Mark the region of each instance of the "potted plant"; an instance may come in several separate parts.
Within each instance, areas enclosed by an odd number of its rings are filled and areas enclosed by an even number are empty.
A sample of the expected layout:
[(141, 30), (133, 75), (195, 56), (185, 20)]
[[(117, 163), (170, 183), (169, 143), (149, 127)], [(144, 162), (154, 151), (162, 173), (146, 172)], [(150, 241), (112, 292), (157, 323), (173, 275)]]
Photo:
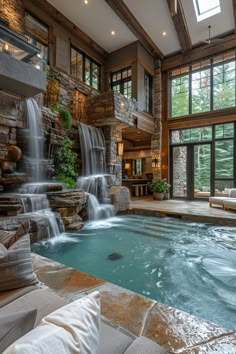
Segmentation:
[(166, 179), (155, 179), (151, 181), (153, 182), (149, 182), (148, 185), (150, 189), (153, 193), (153, 198), (156, 200), (163, 200), (165, 193), (169, 191), (170, 185), (168, 184)]

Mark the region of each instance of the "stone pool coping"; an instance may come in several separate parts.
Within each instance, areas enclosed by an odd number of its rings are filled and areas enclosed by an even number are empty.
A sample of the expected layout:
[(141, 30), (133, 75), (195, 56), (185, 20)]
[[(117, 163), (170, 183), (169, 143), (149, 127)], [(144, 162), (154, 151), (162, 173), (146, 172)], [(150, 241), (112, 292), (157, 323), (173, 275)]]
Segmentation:
[(187, 221), (200, 222), (210, 223), (219, 225), (236, 226), (236, 213), (231, 211), (225, 211), (221, 208), (215, 207), (217, 208), (209, 207), (207, 201), (195, 202), (197, 201), (192, 201), (168, 200), (158, 201), (147, 199), (140, 199), (138, 200), (132, 200), (130, 208), (128, 213), (142, 215), (162, 217), (175, 217), (180, 218)]
[(41, 282), (68, 301), (72, 301), (93, 291), (98, 290), (101, 295), (101, 310), (103, 318), (109, 323), (136, 336), (145, 336), (153, 340), (165, 348), (169, 353), (176, 354), (236, 354), (236, 331), (230, 331), (219, 326), (153, 300), (89, 274), (64, 265), (55, 261), (36, 254), (32, 252), (32, 259), (35, 272)]

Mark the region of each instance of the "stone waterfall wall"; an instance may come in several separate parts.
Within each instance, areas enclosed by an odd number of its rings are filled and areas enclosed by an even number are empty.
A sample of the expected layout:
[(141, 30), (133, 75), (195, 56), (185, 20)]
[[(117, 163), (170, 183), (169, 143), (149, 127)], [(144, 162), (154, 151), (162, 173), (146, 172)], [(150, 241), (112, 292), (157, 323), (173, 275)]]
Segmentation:
[(158, 166), (157, 168), (153, 168), (153, 178), (161, 178), (161, 160), (162, 138), (162, 93), (161, 76), (161, 72), (160, 68), (156, 68), (158, 69), (155, 69), (155, 76), (153, 81), (154, 95), (154, 122), (155, 126), (154, 130), (154, 134), (152, 137), (151, 145), (152, 155), (152, 159), (157, 158), (158, 160)]
[(122, 130), (116, 126), (112, 125), (108, 125), (110, 126), (104, 126), (102, 129), (104, 134), (106, 145), (106, 157), (107, 171), (111, 176), (111, 180), (109, 184), (115, 186), (119, 186), (121, 185), (122, 175), (122, 157), (117, 155), (117, 142), (121, 142), (122, 140)]
[(80, 190), (73, 190), (71, 191), (65, 191), (53, 192), (47, 193), (47, 197), (49, 202), (49, 204), (53, 211), (59, 213), (63, 221), (64, 225), (66, 231), (73, 231), (80, 230), (83, 226), (82, 219), (81, 215), (86, 213), (87, 205), (87, 194)]
[[(16, 156), (15, 156), (9, 152), (13, 147), (18, 145), (17, 136), (17, 128), (23, 128), (25, 124), (24, 121), (24, 101), (20, 98), (2, 91), (0, 93), (0, 105), (1, 109), (0, 114), (0, 187), (5, 186), (10, 182), (8, 172), (16, 169)], [(17, 178), (19, 177), (15, 177), (15, 183), (17, 183)], [(24, 182), (20, 177), (19, 182)]]

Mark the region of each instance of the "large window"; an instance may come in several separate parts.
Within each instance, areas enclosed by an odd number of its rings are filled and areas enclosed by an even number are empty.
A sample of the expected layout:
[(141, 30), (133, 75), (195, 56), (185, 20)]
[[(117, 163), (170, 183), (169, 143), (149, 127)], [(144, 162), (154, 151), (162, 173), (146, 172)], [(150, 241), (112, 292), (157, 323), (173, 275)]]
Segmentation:
[(235, 159), (236, 159), (235, 150), (236, 145), (235, 124), (234, 122), (219, 124), (171, 131), (171, 156), (172, 164), (171, 183), (173, 187), (173, 196), (180, 197), (188, 197), (207, 198), (211, 195), (222, 196), (228, 196), (228, 189), (236, 186)]
[(228, 108), (236, 106), (236, 92), (235, 87), (236, 83), (235, 78), (235, 67), (236, 63), (235, 56), (235, 50), (216, 57), (175, 70), (170, 73), (170, 84), (171, 88), (170, 107), (170, 116), (175, 117), (206, 112), (213, 110), (216, 110)]
[(32, 65), (38, 69), (45, 71), (48, 63), (48, 26), (30, 14), (26, 12), (25, 15), (25, 28), (27, 41), (31, 44), (40, 49), (40, 53), (36, 54), (38, 55), (30, 59), (30, 61)]
[(75, 47), (71, 47), (71, 75), (77, 79), (78, 79), (84, 82), (88, 85), (93, 87), (95, 89), (99, 90), (100, 86), (100, 74), (101, 68), (99, 64), (82, 52), (76, 48)]
[(145, 72), (144, 75), (144, 84), (145, 102), (145, 111), (148, 113), (152, 113), (153, 111), (153, 82), (152, 77), (149, 73)]
[(128, 67), (112, 73), (111, 76), (111, 87), (113, 91), (119, 92), (128, 98), (131, 98), (132, 96), (132, 74), (131, 67)]

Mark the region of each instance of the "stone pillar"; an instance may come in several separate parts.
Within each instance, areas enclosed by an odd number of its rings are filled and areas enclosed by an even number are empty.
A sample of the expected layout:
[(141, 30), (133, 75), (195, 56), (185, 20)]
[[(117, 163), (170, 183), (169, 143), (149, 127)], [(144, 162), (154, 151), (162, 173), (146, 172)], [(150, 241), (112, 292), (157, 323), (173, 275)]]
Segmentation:
[(161, 72), (160, 67), (159, 67), (155, 69), (155, 76), (153, 81), (154, 99), (154, 134), (152, 137), (151, 145), (152, 159), (158, 159), (158, 166), (154, 168), (153, 169), (153, 178), (161, 178), (161, 160), (162, 138), (162, 91)]
[(117, 156), (117, 143), (122, 141), (122, 129), (118, 126), (112, 125), (108, 125), (110, 126), (104, 126), (102, 129), (104, 134), (106, 145), (106, 153), (107, 173), (108, 173), (112, 175), (112, 185), (119, 186), (121, 185), (122, 181), (122, 158), (121, 156)]

